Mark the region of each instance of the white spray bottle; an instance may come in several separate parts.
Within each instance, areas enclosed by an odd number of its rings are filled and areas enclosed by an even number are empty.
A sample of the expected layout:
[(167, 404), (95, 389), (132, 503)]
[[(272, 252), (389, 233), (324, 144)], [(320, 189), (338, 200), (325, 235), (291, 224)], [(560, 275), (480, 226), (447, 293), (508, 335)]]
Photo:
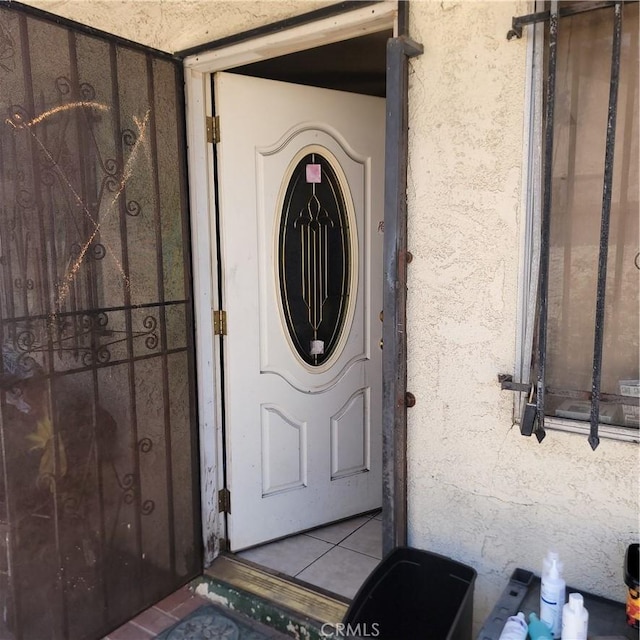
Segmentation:
[(548, 567), (548, 572), (543, 572), (541, 583), (540, 600), (540, 620), (547, 624), (551, 630), (554, 638), (561, 638), (562, 617), (562, 613), (565, 602), (566, 583), (560, 574), (562, 567), (557, 555), (551, 552), (548, 557), (550, 561)]

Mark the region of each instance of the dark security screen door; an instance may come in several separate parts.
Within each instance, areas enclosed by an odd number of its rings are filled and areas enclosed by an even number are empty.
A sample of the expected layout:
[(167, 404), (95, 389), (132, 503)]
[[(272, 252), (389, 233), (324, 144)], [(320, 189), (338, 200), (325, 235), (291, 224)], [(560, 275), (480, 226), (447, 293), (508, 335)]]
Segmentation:
[(187, 222), (181, 67), (173, 59), (50, 22), (19, 9), (0, 8), (0, 613), (0, 638), (40, 640), (98, 638), (195, 576), (201, 569), (201, 558), (191, 298)]

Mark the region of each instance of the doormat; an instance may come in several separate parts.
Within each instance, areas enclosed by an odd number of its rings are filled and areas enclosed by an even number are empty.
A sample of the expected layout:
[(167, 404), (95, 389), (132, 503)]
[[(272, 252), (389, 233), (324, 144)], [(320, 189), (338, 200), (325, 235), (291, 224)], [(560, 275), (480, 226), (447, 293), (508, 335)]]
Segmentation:
[(276, 630), (271, 630), (268, 635), (258, 630), (249, 622), (245, 622), (229, 614), (227, 610), (213, 605), (203, 605), (174, 625), (156, 636), (156, 640), (269, 640), (275, 637), (280, 637)]

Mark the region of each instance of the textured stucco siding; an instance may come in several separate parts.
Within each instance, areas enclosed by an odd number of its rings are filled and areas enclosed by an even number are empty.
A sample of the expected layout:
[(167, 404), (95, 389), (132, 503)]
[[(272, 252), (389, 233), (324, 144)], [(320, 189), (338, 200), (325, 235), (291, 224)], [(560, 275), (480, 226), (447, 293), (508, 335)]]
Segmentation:
[(408, 459), (410, 544), (448, 555), (475, 567), (478, 573), (475, 596), (476, 625), (484, 619), (516, 566), (539, 572), (547, 548), (558, 549), (564, 562), (568, 584), (619, 600), (624, 599), (623, 560), (626, 545), (638, 538), (638, 446), (604, 440), (593, 453), (584, 436), (549, 431), (543, 443), (519, 435), (518, 427), (512, 427), (512, 395), (499, 389), (497, 374), (514, 370), (521, 208), (526, 40), (508, 42), (505, 37), (513, 16), (531, 11), (526, 2), (454, 2), (425, 1), (411, 3), (411, 35), (425, 46), (425, 54), (410, 63), (409, 247), (415, 258), (409, 266), (408, 299), (408, 389), (417, 396), (417, 405), (409, 411)]
[(171, 53), (249, 30), (332, 4), (330, 0), (107, 0), (25, 0), (27, 4), (117, 35), (142, 44)]
[[(522, 437), (512, 423), (512, 395), (499, 389), (497, 373), (514, 371), (521, 209), (526, 40), (506, 41), (512, 16), (532, 10), (528, 2), (503, 2), (415, 0), (410, 7), (411, 36), (425, 46), (425, 54), (411, 61), (410, 89), (409, 218), (409, 247), (413, 254), (408, 283), (409, 388), (417, 397), (417, 405), (409, 411), (409, 544), (444, 554), (473, 566), (479, 574), (475, 592), (475, 626), (483, 620), (515, 566), (538, 571), (547, 548), (556, 548), (564, 559), (567, 583), (622, 601), (624, 595), (622, 568), (624, 549), (638, 534), (638, 446), (602, 439), (599, 449), (592, 453), (585, 437), (549, 431), (544, 443)], [(208, 0), (28, 0), (30, 4), (162, 50), (176, 51), (331, 4), (314, 0), (219, 1)]]

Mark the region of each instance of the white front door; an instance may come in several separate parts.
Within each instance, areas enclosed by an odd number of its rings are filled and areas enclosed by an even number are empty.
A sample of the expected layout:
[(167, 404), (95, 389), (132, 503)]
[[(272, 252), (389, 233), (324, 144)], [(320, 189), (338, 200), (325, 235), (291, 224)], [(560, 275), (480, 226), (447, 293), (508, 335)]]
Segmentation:
[(217, 147), (223, 302), (227, 315), (227, 334), (224, 338), (224, 367), (227, 485), (231, 495), (228, 536), (234, 551), (380, 507), (382, 488), (381, 435), (381, 375), (382, 243), (385, 103), (384, 99), (223, 73), (215, 75), (216, 112), (220, 117), (221, 139)]

